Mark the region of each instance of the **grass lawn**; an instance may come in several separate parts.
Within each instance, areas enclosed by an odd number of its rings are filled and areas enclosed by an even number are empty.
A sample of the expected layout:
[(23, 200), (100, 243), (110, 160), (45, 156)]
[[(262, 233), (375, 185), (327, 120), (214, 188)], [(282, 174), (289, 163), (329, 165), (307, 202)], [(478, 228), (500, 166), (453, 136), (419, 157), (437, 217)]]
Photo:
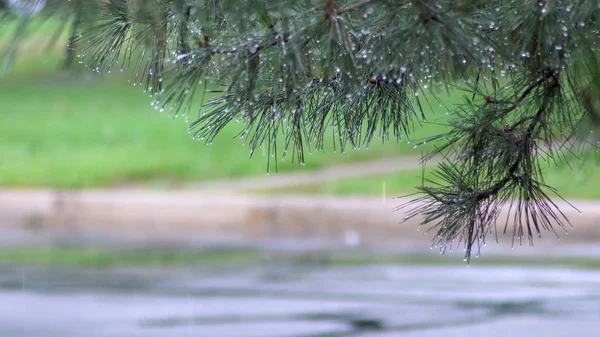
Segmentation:
[[(266, 174), (267, 154), (258, 150), (252, 159), (248, 159), (250, 150), (235, 136), (241, 129), (241, 125), (231, 125), (209, 146), (199, 141), (194, 141), (186, 131), (186, 124), (182, 118), (174, 119), (153, 109), (148, 96), (122, 79), (80, 78), (57, 74), (35, 78), (13, 78), (0, 84), (0, 186), (35, 187), (40, 186), (77, 188), (113, 185), (126, 182), (156, 180), (188, 181)], [(334, 154), (331, 148), (308, 156), (304, 170), (342, 163), (402, 155), (420, 156), (420, 149), (413, 149), (413, 144), (401, 143), (375, 143), (367, 150), (350, 151), (345, 154)], [(279, 170), (283, 172), (302, 168), (297, 163), (291, 164), (291, 157), (278, 164)], [(424, 137), (427, 132), (438, 132), (442, 128), (435, 126), (421, 130), (413, 136), (417, 139)]]
[[(429, 254), (405, 252), (396, 253), (392, 252), (369, 252), (358, 250), (332, 250), (328, 252), (306, 252), (302, 254), (287, 254), (283, 252), (275, 254), (267, 254), (258, 250), (248, 249), (166, 250), (108, 250), (85, 248), (26, 248), (0, 248), (0, 262), (23, 265), (84, 267), (145, 266), (204, 265), (241, 265), (274, 262), (315, 265), (335, 265), (346, 266), (384, 264), (397, 265), (444, 265), (465, 266), (463, 260), (437, 254)], [(573, 257), (545, 258), (541, 256), (514, 256), (490, 255), (483, 259), (473, 259), (470, 264), (485, 266), (517, 265), (524, 266), (567, 266), (588, 269), (600, 269), (600, 260), (596, 258)]]
[[(267, 173), (267, 154), (259, 149), (249, 160), (249, 149), (235, 136), (242, 128), (241, 124), (230, 125), (210, 146), (193, 140), (186, 130), (187, 125), (182, 118), (175, 119), (150, 107), (151, 98), (139, 87), (135, 87), (121, 74), (113, 74), (107, 77), (98, 76), (84, 69), (77, 75), (58, 71), (62, 62), (60, 44), (50, 50), (43, 49), (43, 31), (35, 34), (25, 43), (14, 67), (0, 82), (0, 187), (45, 187), (82, 188), (112, 186), (124, 183), (156, 181), (179, 182), (262, 175)], [(279, 172), (302, 169), (306, 170), (348, 162), (354, 162), (401, 155), (419, 156), (422, 148), (414, 149), (407, 139), (399, 143), (393, 142), (385, 144), (374, 142), (368, 150), (349, 151), (345, 154), (334, 153), (330, 141), (324, 152), (306, 156), (306, 166), (301, 167), (289, 158), (278, 162)], [(444, 127), (429, 122), (425, 128), (418, 127), (411, 139), (416, 140), (442, 131)], [(447, 109), (436, 104), (429, 115), (430, 121), (442, 118)], [(461, 102), (458, 93), (447, 102)]]
[(241, 249), (235, 250), (229, 249), (193, 250), (109, 250), (85, 248), (2, 248), (0, 252), (0, 261), (22, 264), (33, 265), (91, 266), (104, 267), (119, 265), (168, 265), (229, 264), (250, 263), (258, 261), (261, 256), (257, 250)]

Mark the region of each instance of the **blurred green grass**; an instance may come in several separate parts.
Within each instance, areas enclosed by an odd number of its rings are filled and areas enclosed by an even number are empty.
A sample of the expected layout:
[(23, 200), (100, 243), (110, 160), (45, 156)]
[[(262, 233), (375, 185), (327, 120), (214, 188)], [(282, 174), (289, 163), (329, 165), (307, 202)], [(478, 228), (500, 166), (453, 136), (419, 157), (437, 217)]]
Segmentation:
[[(124, 183), (154, 180), (187, 181), (260, 175), (267, 172), (267, 154), (258, 150), (250, 160), (249, 151), (235, 135), (242, 129), (242, 125), (234, 124), (224, 129), (212, 145), (207, 146), (202, 142), (192, 140), (186, 129), (187, 125), (181, 118), (173, 119), (151, 108), (149, 96), (121, 79), (91, 78), (86, 79), (55, 75), (34, 79), (16, 79), (0, 82), (0, 185), (19, 187), (67, 187), (74, 188), (108, 186)], [(403, 142), (386, 144), (374, 143), (369, 149), (350, 151), (345, 154), (334, 153), (329, 143), (324, 151), (308, 155), (303, 171), (348, 162), (363, 161), (402, 155), (419, 156), (421, 150)], [(278, 162), (279, 172), (301, 169), (288, 158)], [(412, 136), (417, 140), (428, 133), (441, 131), (440, 126), (420, 130)]]
[[(172, 266), (183, 265), (187, 266), (210, 265), (243, 265), (276, 262), (284, 262), (289, 264), (312, 265), (349, 266), (384, 264), (397, 265), (441, 265), (464, 266), (463, 260), (447, 256), (414, 252), (396, 252), (353, 250), (306, 251), (300, 254), (282, 251), (276, 253), (254, 249), (165, 249), (157, 250), (141, 249), (115, 250), (84, 248), (50, 247), (24, 247), (20, 248), (0, 248), (0, 262), (20, 265), (86, 267), (149, 266)], [(566, 266), (585, 269), (600, 269), (600, 259), (593, 257), (558, 257), (493, 255), (471, 260), (471, 265), (478, 266), (526, 265), (535, 266)]]
[(170, 250), (150, 250), (146, 249), (130, 250), (114, 250), (83, 248), (38, 248), (25, 247), (21, 248), (6, 248), (0, 249), (0, 262), (33, 265), (85, 266), (106, 267), (120, 265), (138, 265), (142, 266), (159, 265), (188, 265), (209, 264), (213, 265), (232, 264), (244, 264), (258, 261), (261, 256), (257, 250), (243, 249), (217, 249), (195, 250), (176, 249)]
[[(182, 118), (174, 119), (150, 107), (151, 98), (139, 87), (127, 82), (126, 74), (102, 76), (93, 73), (76, 64), (75, 70), (61, 71), (63, 49), (60, 43), (48, 50), (44, 41), (54, 29), (40, 29), (24, 42), (14, 67), (0, 82), (0, 185), (8, 187), (42, 187), (79, 188), (102, 187), (153, 181), (181, 182), (263, 175), (267, 172), (267, 154), (258, 149), (252, 159), (248, 159), (250, 151), (236, 135), (244, 125), (233, 124), (223, 130), (211, 146), (207, 146), (202, 142), (192, 140), (186, 129), (187, 125)], [(393, 142), (385, 144), (374, 141), (369, 149), (351, 150), (345, 154), (335, 153), (330, 141), (323, 151), (306, 156), (306, 166), (301, 167), (289, 157), (277, 164), (279, 171), (308, 170), (349, 162), (363, 161), (398, 156), (419, 156), (424, 148), (415, 149), (406, 139), (399, 143)], [(417, 140), (444, 130), (443, 126), (431, 123), (418, 127), (410, 139)], [(435, 103), (429, 114), (431, 120), (444, 117), (447, 108)], [(455, 95), (448, 102), (460, 102), (460, 95)], [(325, 139), (333, 138), (330, 132)]]

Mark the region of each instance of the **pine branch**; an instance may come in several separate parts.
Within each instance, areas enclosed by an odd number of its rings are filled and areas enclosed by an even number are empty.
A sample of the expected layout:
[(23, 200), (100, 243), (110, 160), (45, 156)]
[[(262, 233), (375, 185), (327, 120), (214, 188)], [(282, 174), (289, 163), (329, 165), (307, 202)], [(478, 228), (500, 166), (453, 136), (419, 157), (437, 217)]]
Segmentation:
[[(540, 102), (536, 104), (536, 112), (532, 115), (521, 116), (516, 123), (499, 130), (487, 124), (491, 119), (487, 118), (494, 115), (489, 112), (479, 111), (480, 117), (473, 124), (455, 130), (455, 135), (450, 142), (457, 142), (464, 138), (464, 144), (456, 145), (458, 149), (467, 149), (456, 159), (445, 157), (449, 164), (443, 163), (439, 168), (445, 173), (438, 176), (448, 184), (433, 188), (424, 186), (419, 188), (425, 195), (398, 207), (397, 209), (416, 205), (415, 209), (409, 212), (408, 219), (425, 214), (424, 224), (429, 224), (438, 229), (434, 242), (443, 252), (456, 241), (460, 242), (464, 240), (466, 261), (470, 260), (473, 246), (478, 244), (478, 251), (485, 242), (487, 233), (494, 227), (498, 216), (504, 205), (517, 203), (515, 216), (514, 237), (521, 239), (522, 227), (528, 228), (528, 236), (531, 243), (533, 236), (532, 224), (540, 237), (539, 216), (543, 219), (543, 228), (553, 231), (552, 222), (563, 228), (568, 221), (556, 206), (541, 189), (543, 185), (537, 181), (538, 172), (533, 167), (537, 157), (535, 140), (542, 126), (542, 121), (548, 117), (554, 97), (560, 93), (557, 89), (561, 86), (555, 71), (548, 71), (545, 76), (528, 85), (513, 103), (505, 99), (493, 99), (486, 95), (480, 109), (494, 109), (496, 115), (503, 119), (518, 108), (525, 109), (537, 100), (529, 96), (534, 95), (539, 96)], [(518, 130), (519, 134), (516, 148), (510, 140), (506, 145), (505, 134), (512, 134)], [(479, 140), (498, 131), (498, 141), (490, 142)], [(532, 203), (539, 208), (535, 216), (528, 213)], [(507, 196), (517, 196), (516, 201)]]

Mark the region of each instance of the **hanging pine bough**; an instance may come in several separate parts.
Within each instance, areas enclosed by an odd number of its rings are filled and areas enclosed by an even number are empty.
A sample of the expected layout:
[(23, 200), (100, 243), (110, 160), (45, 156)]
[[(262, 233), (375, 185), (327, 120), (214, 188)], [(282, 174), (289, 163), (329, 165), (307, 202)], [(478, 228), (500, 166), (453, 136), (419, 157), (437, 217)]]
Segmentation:
[[(425, 180), (417, 198), (397, 208), (436, 232), (433, 244), (443, 252), (455, 246), (464, 246), (466, 260), (486, 242), (487, 235), (495, 235), (497, 222), (520, 243), (526, 237), (530, 241), (544, 231), (559, 232), (571, 225), (553, 200), (557, 191), (543, 183), (544, 163), (568, 159), (567, 154), (593, 152), (600, 144), (589, 133), (600, 124), (600, 19), (600, 0), (541, 0), (537, 1), (431, 0), (397, 1), (384, 0), (324, 1), (143, 0), (49, 1), (38, 17), (12, 15), (5, 10), (0, 16), (0, 25), (18, 21), (17, 37), (25, 25), (57, 16), (64, 18), (77, 13), (77, 27), (71, 38), (81, 62), (99, 73), (126, 68), (133, 69), (135, 80), (153, 94), (155, 108), (190, 117), (189, 131), (195, 138), (210, 142), (231, 122), (243, 122), (240, 135), (252, 150), (264, 146), (279, 159), (291, 152), (292, 159), (304, 163), (304, 152), (323, 149), (325, 129), (334, 128), (334, 145), (342, 149), (365, 147), (375, 138), (382, 141), (407, 137), (425, 118), (429, 101), (445, 90), (465, 90), (464, 102), (449, 113), (449, 132), (426, 140), (437, 145), (435, 150), (423, 159), (442, 157), (432, 181)], [(193, 112), (195, 96), (217, 91), (221, 95), (200, 106), (197, 115)], [(501, 209), (510, 215), (501, 221)], [(14, 53), (5, 53), (7, 62)]]

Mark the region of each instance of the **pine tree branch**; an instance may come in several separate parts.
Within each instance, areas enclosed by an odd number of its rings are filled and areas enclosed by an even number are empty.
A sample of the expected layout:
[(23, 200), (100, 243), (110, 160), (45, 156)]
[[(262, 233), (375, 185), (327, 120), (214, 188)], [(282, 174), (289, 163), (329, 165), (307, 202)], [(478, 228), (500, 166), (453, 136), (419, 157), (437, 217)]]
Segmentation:
[[(479, 202), (498, 194), (502, 188), (503, 188), (511, 181), (517, 178), (516, 173), (524, 158), (524, 155), (519, 155), (517, 158), (507, 171), (505, 177), (499, 181), (490, 188), (484, 191), (477, 193), (475, 200)], [(535, 128), (536, 128), (545, 112), (544, 106), (541, 106), (531, 121), (524, 135), (523, 146), (524, 152), (529, 148), (533, 137)], [(521, 121), (527, 120), (525, 118)]]
[[(534, 135), (534, 131), (540, 122), (543, 116), (546, 112), (546, 103), (543, 102), (534, 116), (528, 117), (524, 117), (519, 121), (511, 126), (508, 130), (513, 130), (518, 126), (523, 124), (530, 119), (531, 121), (524, 133), (523, 146), (523, 152), (526, 152), (530, 145)], [(519, 155), (506, 173), (506, 176), (489, 189), (478, 193), (476, 197), (477, 202), (487, 199), (496, 194), (512, 180), (516, 179), (516, 173), (524, 157), (523, 155)], [(549, 79), (555, 76), (553, 72), (548, 72), (545, 76), (539, 79), (524, 90), (524, 92), (520, 95), (511, 108), (504, 112), (505, 115), (514, 110), (522, 103), (527, 96), (531, 94), (534, 89), (542, 84)]]

